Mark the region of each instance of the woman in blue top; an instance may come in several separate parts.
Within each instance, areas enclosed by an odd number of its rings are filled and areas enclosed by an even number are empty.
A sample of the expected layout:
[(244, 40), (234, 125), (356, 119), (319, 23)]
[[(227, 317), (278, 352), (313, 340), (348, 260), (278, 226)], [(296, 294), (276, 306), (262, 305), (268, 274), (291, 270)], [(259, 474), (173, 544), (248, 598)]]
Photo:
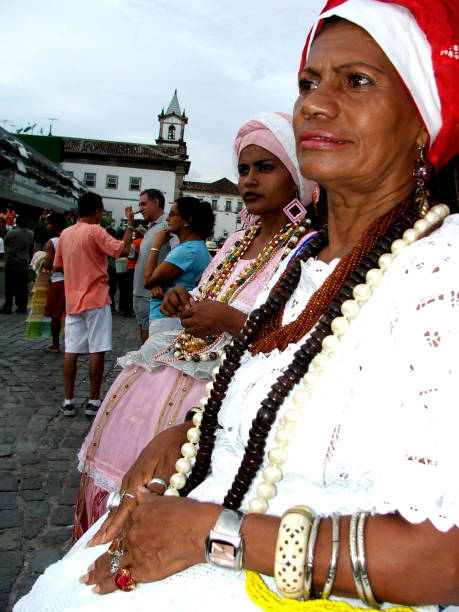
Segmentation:
[[(162, 319), (159, 323), (163, 331), (165, 325), (179, 325), (179, 319), (165, 318), (160, 311), (161, 303), (165, 292), (174, 285), (181, 284), (189, 291), (197, 285), (201, 276), (211, 259), (205, 241), (211, 234), (214, 223), (214, 217), (210, 204), (191, 197), (180, 197), (172, 205), (167, 219), (168, 229), (156, 232), (145, 268), (143, 281), (146, 288), (151, 290), (150, 313), (150, 334), (153, 319)], [(158, 265), (158, 255), (161, 248), (170, 238), (171, 233), (178, 237), (180, 244), (168, 254), (164, 261)]]

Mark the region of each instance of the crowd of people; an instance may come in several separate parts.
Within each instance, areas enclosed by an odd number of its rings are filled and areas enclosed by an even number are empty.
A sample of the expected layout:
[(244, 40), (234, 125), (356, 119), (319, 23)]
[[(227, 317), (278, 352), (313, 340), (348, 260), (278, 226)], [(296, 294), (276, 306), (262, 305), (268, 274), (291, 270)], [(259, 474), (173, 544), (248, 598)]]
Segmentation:
[[(459, 336), (457, 270), (459, 263), (459, 221), (457, 179), (441, 171), (459, 152), (459, 108), (456, 104), (459, 24), (457, 0), (328, 0), (309, 32), (300, 63), (298, 96), (291, 116), (264, 112), (240, 128), (234, 146), (241, 196), (253, 224), (223, 245), (194, 288), (172, 282), (181, 276), (182, 250), (204, 240), (208, 230), (194, 228), (194, 213), (179, 200), (172, 206), (165, 229), (157, 227), (143, 259), (143, 284), (159, 301), (151, 306), (158, 315), (141, 349), (120, 359), (123, 369), (108, 393), (80, 453), (81, 482), (75, 524), (76, 543), (62, 560), (50, 566), (15, 607), (15, 611), (114, 610), (337, 610), (404, 606), (429, 611), (459, 604), (459, 511), (456, 383), (459, 372), (454, 357)], [(53, 268), (64, 267), (65, 283), (72, 272), (66, 261), (66, 234), (99, 235), (97, 221), (102, 205), (95, 203), (80, 223), (62, 232)], [(105, 253), (115, 257), (130, 250), (133, 211), (127, 210), (128, 226), (122, 242), (104, 236)], [(429, 189), (431, 174), (450, 182), (451, 202), (439, 202)], [(107, 285), (100, 303), (95, 341), (100, 335), (108, 312)], [(78, 305), (72, 315), (80, 339), (89, 313)], [(169, 231), (175, 233), (180, 244), (159, 262)], [(70, 248), (80, 249), (83, 243), (75, 239)]]

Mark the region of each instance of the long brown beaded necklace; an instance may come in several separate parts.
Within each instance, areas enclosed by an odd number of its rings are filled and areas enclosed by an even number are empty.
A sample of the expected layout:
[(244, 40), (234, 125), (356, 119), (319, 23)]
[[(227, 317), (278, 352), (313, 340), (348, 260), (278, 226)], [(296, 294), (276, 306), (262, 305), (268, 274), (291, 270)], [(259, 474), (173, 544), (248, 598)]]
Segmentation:
[[(370, 251), (378, 238), (408, 206), (411, 200), (407, 200), (393, 208), (390, 212), (376, 220), (365, 232), (357, 245), (344, 257), (340, 261), (332, 274), (328, 277), (320, 288), (314, 293), (301, 313), (295, 320), (283, 327), (282, 322), (285, 304), (280, 308), (277, 314), (264, 323), (257, 338), (253, 343), (251, 349), (251, 354), (255, 355), (260, 352), (267, 353), (277, 347), (281, 351), (285, 350), (288, 344), (298, 342), (314, 325), (336, 295), (341, 287), (344, 281), (355, 269), (364, 256)], [(280, 279), (270, 293), (275, 292), (281, 281)]]
[[(338, 270), (339, 264), (328, 280), (331, 281), (327, 299), (322, 297), (322, 309), (316, 316), (317, 323), (313, 332), (296, 352), (292, 361), (272, 386), (267, 396), (262, 402), (253, 421), (243, 458), (233, 482), (222, 503), (227, 508), (238, 509), (243, 499), (262, 464), (267, 437), (279, 409), (290, 392), (306, 372), (312, 359), (321, 351), (323, 338), (330, 333), (330, 326), (333, 319), (341, 314), (341, 304), (352, 296), (353, 288), (364, 280), (368, 270), (376, 265), (380, 256), (385, 253), (395, 239), (400, 238), (405, 230), (409, 228), (419, 216), (418, 204), (409, 200), (400, 204), (370, 227), (353, 251), (359, 250), (353, 257), (347, 256), (343, 259), (343, 270)], [(209, 470), (218, 422), (218, 413), (227, 390), (243, 354), (254, 340), (258, 339), (260, 332), (269, 320), (275, 318), (293, 293), (301, 275), (301, 262), (317, 255), (328, 242), (327, 231), (323, 227), (290, 264), (263, 306), (251, 312), (243, 328), (231, 346), (226, 351), (226, 356), (218, 371), (202, 417), (199, 447), (195, 463), (185, 485), (180, 491), (180, 495), (185, 496), (204, 480)], [(300, 338), (306, 333), (306, 329), (301, 328)], [(288, 334), (292, 331), (297, 334), (298, 330), (290, 327)]]

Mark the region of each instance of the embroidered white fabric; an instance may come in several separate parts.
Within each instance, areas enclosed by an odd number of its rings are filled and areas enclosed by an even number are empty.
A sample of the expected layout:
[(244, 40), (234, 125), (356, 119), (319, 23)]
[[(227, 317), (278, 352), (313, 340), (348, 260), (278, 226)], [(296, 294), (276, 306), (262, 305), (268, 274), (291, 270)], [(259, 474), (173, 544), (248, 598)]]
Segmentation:
[[(155, 360), (155, 356), (160, 353), (174, 341), (181, 330), (180, 319), (168, 319), (176, 322), (175, 330), (167, 329), (158, 329), (155, 334), (150, 332), (149, 338), (138, 351), (133, 351), (118, 359), (117, 363), (122, 367), (134, 365), (139, 366), (151, 372), (156, 367), (163, 365), (165, 361)], [(250, 312), (255, 296), (268, 281), (279, 262), (283, 251), (278, 251), (273, 257), (268, 265), (248, 283), (243, 292), (239, 293), (231, 303), (231, 306), (246, 314)], [(177, 360), (169, 362), (168, 365), (198, 380), (210, 380), (212, 370), (219, 362), (214, 360), (194, 362), (194, 361)], [(204, 282), (223, 259), (237, 240), (242, 238), (245, 232), (240, 231), (229, 237), (204, 273), (200, 285)], [(247, 266), (251, 260), (241, 259), (237, 261), (223, 285), (222, 291), (230, 286)], [(209, 350), (216, 351), (224, 348), (231, 338), (230, 333), (225, 333), (222, 338)], [(173, 349), (162, 357), (170, 358), (173, 354)], [(196, 297), (197, 288), (190, 293)]]
[[(406, 249), (390, 268), (369, 302), (364, 306), (323, 374), (295, 434), (276, 497), (270, 503), (269, 512), (278, 515), (294, 504), (306, 504), (319, 513), (351, 513), (362, 510), (378, 513), (398, 512), (413, 524), (428, 519), (442, 532), (459, 523), (459, 483), (456, 472), (459, 461), (457, 399), (459, 324), (459, 289), (456, 278), (459, 267), (459, 216), (451, 216), (437, 232)], [(16, 612), (46, 610), (140, 610), (153, 603), (161, 610), (188, 610), (192, 601), (203, 610), (259, 609), (248, 600), (243, 587), (243, 576), (206, 566), (196, 566), (164, 581), (141, 586), (130, 594), (118, 593), (99, 598), (76, 580), (103, 550), (84, 549), (85, 537), (61, 562), (51, 566), (37, 582), (32, 592), (15, 607)], [(255, 412), (274, 380), (291, 361), (298, 345), (291, 345), (283, 352), (275, 351), (252, 358), (246, 355), (230, 386), (219, 416), (222, 429), (218, 431), (210, 475), (191, 495), (197, 499), (221, 503), (237, 471)], [(285, 309), (284, 323), (293, 319), (333, 267), (311, 259), (305, 264), (299, 285)], [(284, 403), (268, 439), (267, 450), (275, 446), (274, 433), (292, 402), (292, 393)], [(260, 479), (256, 478), (242, 506), (245, 511)]]

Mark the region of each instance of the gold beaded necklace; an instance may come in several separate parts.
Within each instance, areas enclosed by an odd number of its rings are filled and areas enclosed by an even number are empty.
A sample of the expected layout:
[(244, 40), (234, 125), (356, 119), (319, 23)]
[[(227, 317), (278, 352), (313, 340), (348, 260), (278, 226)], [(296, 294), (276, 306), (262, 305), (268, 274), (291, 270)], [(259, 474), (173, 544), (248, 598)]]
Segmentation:
[[(232, 270), (248, 249), (259, 229), (259, 224), (252, 226), (245, 235), (241, 242), (237, 241), (216, 269), (198, 289), (197, 294), (197, 301), (202, 301), (208, 299), (217, 300), (227, 304), (231, 304), (248, 283), (254, 280), (265, 268), (274, 256), (280, 249), (284, 248), (281, 260), (286, 257), (297, 243), (300, 236), (304, 235), (310, 223), (309, 219), (304, 218), (298, 221), (287, 224), (269, 241), (255, 259), (251, 261), (233, 282), (224, 290), (225, 281), (230, 277)], [(154, 356), (155, 360), (167, 363), (180, 360), (193, 361), (197, 362), (217, 359), (224, 352), (224, 345), (217, 350), (213, 350), (220, 342), (224, 336), (224, 332), (203, 337), (195, 337), (183, 331), (167, 346)], [(172, 349), (174, 350), (173, 357), (164, 357)]]

